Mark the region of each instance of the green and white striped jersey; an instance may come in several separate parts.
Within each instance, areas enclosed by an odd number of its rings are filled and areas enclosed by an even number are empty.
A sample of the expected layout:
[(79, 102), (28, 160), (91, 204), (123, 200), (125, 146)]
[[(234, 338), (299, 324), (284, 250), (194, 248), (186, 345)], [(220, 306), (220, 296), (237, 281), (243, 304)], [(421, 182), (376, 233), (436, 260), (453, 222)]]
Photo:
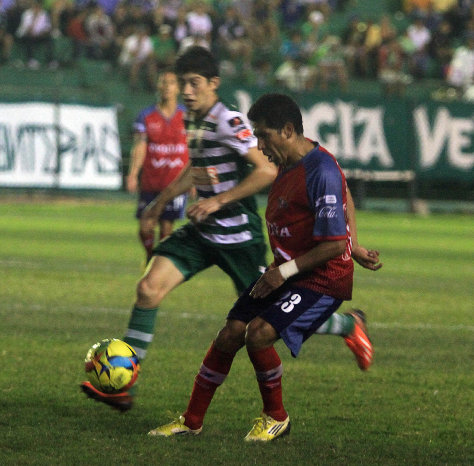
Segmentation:
[[(231, 189), (242, 181), (247, 175), (252, 170), (244, 156), (249, 149), (257, 145), (257, 141), (252, 132), (249, 122), (242, 113), (231, 109), (221, 102), (217, 102), (202, 120), (194, 120), (189, 114), (185, 118), (185, 124), (192, 167), (193, 181), (200, 198), (208, 198)], [(263, 240), (261, 219), (257, 213), (257, 204), (254, 195), (227, 206), (212, 214), (204, 221), (195, 226), (204, 240), (215, 246), (226, 248), (242, 247)]]

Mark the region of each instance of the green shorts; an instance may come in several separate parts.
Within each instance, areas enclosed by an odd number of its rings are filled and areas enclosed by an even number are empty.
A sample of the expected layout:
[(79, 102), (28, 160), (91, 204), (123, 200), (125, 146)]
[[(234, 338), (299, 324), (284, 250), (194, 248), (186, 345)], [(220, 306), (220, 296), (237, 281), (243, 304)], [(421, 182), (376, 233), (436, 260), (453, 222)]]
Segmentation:
[(248, 246), (235, 248), (224, 248), (214, 247), (203, 240), (192, 224), (187, 224), (172, 233), (168, 238), (158, 244), (153, 251), (153, 255), (164, 256), (171, 260), (187, 281), (199, 272), (215, 264), (231, 278), (239, 295), (254, 281), (262, 274), (266, 265), (266, 246), (264, 242), (253, 243)]

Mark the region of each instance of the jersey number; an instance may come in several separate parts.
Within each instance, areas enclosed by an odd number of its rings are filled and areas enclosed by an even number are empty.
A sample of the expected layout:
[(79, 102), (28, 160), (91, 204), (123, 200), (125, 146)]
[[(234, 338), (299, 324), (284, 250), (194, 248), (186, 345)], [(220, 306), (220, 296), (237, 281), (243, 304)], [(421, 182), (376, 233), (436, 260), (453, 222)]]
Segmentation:
[(290, 300), (285, 302), (281, 305), (281, 310), (286, 313), (290, 313), (294, 308), (294, 306), (300, 303), (302, 298), (299, 294), (293, 294), (290, 298)]

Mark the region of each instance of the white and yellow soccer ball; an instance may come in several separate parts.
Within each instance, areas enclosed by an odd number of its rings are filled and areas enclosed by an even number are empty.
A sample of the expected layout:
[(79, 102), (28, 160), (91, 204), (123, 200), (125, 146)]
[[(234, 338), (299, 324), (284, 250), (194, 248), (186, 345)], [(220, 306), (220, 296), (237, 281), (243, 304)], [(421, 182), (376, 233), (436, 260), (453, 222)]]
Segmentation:
[(99, 391), (110, 394), (123, 392), (128, 390), (136, 381), (140, 369), (140, 365), (137, 354), (131, 346), (121, 340), (113, 338), (114, 339), (105, 339), (93, 345), (87, 353), (85, 360), (85, 370), (89, 381)]

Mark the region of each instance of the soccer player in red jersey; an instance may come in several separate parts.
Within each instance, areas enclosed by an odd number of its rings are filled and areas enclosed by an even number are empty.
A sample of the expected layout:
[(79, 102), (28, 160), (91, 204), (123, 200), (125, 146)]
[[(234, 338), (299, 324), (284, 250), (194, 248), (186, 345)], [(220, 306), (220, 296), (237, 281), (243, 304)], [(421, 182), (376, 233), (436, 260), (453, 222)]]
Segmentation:
[[(189, 158), (183, 117), (184, 107), (178, 104), (179, 88), (177, 76), (173, 71), (163, 71), (157, 80), (158, 103), (142, 110), (134, 123), (134, 142), (131, 153), (131, 162), (126, 182), (128, 192), (133, 193), (139, 192), (139, 197), (136, 218), (140, 219), (146, 207), (161, 192), (182, 173), (183, 169), (187, 166)], [(160, 239), (170, 235), (173, 229), (173, 224), (176, 219), (183, 218), (187, 194), (182, 194), (169, 201), (159, 219), (159, 235)], [(145, 248), (148, 262), (152, 256), (152, 251), (154, 244), (154, 232), (149, 230), (144, 231), (140, 224), (139, 235), (141, 242)]]
[(365, 314), (357, 309), (345, 314), (334, 313), (343, 302), (352, 298), (353, 266), (351, 255), (363, 266), (373, 270), (380, 268), (377, 251), (370, 251), (357, 244), (352, 244), (351, 227), (355, 229), (355, 212), (344, 175), (334, 157), (317, 143), (304, 137), (301, 111), (292, 99), (282, 94), (268, 94), (261, 97), (249, 110), (248, 117), (254, 124), (254, 134), (258, 140), (258, 147), (266, 157), (278, 166), (279, 171), (269, 193), (266, 220), (274, 260), (263, 275), (248, 287), (238, 299), (228, 314), (226, 323), (211, 346), (196, 377), (191, 397), (186, 412), (178, 419), (153, 430), (148, 434), (167, 437), (179, 434), (197, 434), (201, 432), (205, 414), (216, 390), (224, 381), (229, 372), (235, 355), (245, 345), (254, 368), (263, 403), (263, 412), (245, 438), (246, 441), (270, 441), (290, 432), (290, 421), (282, 402), (282, 364), (273, 344), (281, 338), (296, 358), (304, 341), (315, 333), (341, 335), (355, 356), (360, 368), (366, 371), (372, 362), (373, 349), (365, 329)]

